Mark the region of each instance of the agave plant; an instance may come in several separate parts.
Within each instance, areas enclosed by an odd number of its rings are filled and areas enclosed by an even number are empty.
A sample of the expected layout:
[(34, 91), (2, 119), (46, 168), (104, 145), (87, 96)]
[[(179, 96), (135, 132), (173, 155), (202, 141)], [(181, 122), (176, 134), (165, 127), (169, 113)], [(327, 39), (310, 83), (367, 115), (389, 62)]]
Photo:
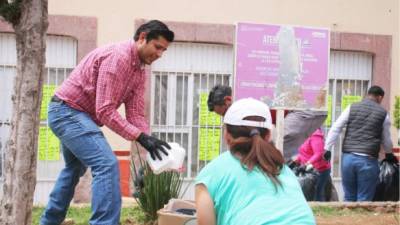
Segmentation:
[(145, 160), (142, 159), (139, 152), (138, 147), (136, 146), (139, 165), (135, 165), (135, 161), (132, 155), (131, 164), (131, 169), (132, 179), (135, 189), (135, 193), (133, 194), (139, 206), (144, 212), (146, 221), (155, 221), (157, 218), (157, 211), (165, 206), (164, 205), (165, 203), (166, 205), (171, 198), (179, 198), (183, 182), (183, 178), (180, 172), (172, 171), (164, 172), (157, 175), (153, 173), (150, 167)]
[(394, 112), (393, 110), (394, 116), (394, 124), (393, 122), (394, 127), (396, 127), (398, 131), (398, 145), (400, 145), (400, 96), (396, 96), (395, 99)]

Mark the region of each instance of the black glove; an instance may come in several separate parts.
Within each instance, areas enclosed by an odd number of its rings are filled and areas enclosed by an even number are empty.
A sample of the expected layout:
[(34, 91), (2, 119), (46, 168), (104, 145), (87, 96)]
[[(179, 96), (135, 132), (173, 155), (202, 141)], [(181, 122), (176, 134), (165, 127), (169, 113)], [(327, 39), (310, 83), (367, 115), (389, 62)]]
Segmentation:
[(393, 153), (386, 153), (385, 156), (385, 160), (391, 163), (398, 163), (398, 159), (395, 157)]
[(154, 160), (157, 158), (156, 157), (160, 160), (162, 159), (160, 153), (159, 154), (160, 151), (164, 153), (166, 155), (168, 155), (167, 151), (165, 150), (163, 146), (164, 146), (168, 149), (171, 149), (171, 147), (165, 142), (154, 137), (148, 135), (144, 133), (141, 133), (137, 139), (136, 141), (138, 141), (150, 154), (152, 159)]
[(286, 163), (290, 169), (296, 168), (297, 167), (301, 165), (297, 162), (291, 159), (286, 162)]
[(331, 151), (325, 150), (325, 152), (323, 156), (323, 159), (327, 161), (330, 161), (331, 157)]
[(305, 172), (306, 170), (306, 165), (300, 165), (298, 168), (299, 172)]

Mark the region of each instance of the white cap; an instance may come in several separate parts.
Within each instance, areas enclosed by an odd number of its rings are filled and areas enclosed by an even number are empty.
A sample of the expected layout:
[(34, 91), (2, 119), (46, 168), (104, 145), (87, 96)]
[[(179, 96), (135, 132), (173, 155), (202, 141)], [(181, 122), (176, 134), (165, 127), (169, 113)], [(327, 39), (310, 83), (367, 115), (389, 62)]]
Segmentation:
[[(227, 124), (239, 126), (248, 126), (272, 129), (272, 122), (270, 110), (268, 106), (264, 103), (258, 100), (251, 98), (245, 98), (234, 102), (229, 108), (224, 116), (224, 123)], [(246, 120), (243, 119), (250, 116), (258, 116), (266, 119), (262, 122)]]

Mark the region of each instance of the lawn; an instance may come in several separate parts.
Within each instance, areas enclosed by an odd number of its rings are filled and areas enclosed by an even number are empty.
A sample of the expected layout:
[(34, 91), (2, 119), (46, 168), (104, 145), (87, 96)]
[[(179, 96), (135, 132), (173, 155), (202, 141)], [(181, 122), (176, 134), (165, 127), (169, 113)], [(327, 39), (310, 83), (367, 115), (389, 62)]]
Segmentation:
[[(91, 211), (90, 207), (72, 207), (68, 210), (67, 217), (67, 218), (72, 220), (74, 221), (74, 225), (86, 225), (90, 224), (88, 222), (90, 218)], [(135, 206), (131, 207), (124, 207), (121, 212), (121, 218), (120, 220), (122, 224), (126, 224), (127, 222), (126, 221), (133, 221), (138, 224), (144, 224), (144, 215), (139, 207)], [(34, 207), (32, 217), (32, 225), (39, 225), (39, 223), (40, 217), (44, 209), (43, 207)]]
[[(313, 206), (312, 208), (318, 225), (371, 225), (396, 225), (400, 224), (399, 213), (383, 213), (365, 210), (360, 208), (350, 209), (342, 209), (326, 206)], [(133, 206), (131, 207), (123, 207), (121, 214), (121, 225), (129, 225), (144, 224), (144, 215), (138, 206)], [(90, 217), (90, 207), (71, 207), (68, 212), (67, 217), (68, 218), (74, 221), (73, 225), (87, 225)], [(34, 207), (33, 214), (33, 225), (38, 225), (40, 216), (44, 209), (43, 207)]]

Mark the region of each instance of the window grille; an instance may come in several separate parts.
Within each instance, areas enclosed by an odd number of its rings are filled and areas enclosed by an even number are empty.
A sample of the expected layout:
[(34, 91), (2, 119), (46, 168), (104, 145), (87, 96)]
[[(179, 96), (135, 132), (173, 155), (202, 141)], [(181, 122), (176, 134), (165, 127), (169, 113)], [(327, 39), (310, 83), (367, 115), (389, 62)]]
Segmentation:
[[(61, 160), (60, 146), (57, 147), (56, 151), (49, 157), (50, 152), (47, 148), (50, 141), (51, 132), (49, 132), (47, 120), (47, 108), (48, 102), (55, 88), (62, 83), (76, 65), (77, 55), (77, 42), (73, 38), (61, 36), (56, 36), (48, 35), (46, 42), (46, 65), (44, 78), (43, 95), (41, 111), (41, 116), (39, 136), (39, 145), (37, 170), (38, 172), (38, 182), (42, 179), (46, 180), (50, 179), (55, 181), (57, 174), (64, 164)], [(0, 77), (2, 81), (0, 84), (0, 103), (3, 107), (3, 111), (0, 115), (0, 123), (8, 125), (0, 126), (0, 177), (2, 177), (4, 152), (5, 143), (10, 134), (10, 128), (9, 124), (11, 119), (12, 105), (11, 98), (16, 70), (16, 60), (17, 62), (16, 50), (15, 35), (10, 33), (0, 33)]]
[[(346, 105), (355, 101), (359, 101), (365, 96), (370, 85), (372, 73), (372, 55), (366, 53), (345, 51), (331, 51), (330, 58), (329, 90), (328, 103), (332, 102), (330, 116), (328, 116), (328, 122), (325, 122), (325, 138), (329, 130), (329, 129), (345, 108)], [(339, 138), (336, 142), (332, 149), (333, 156), (332, 159), (332, 177), (341, 177), (341, 147), (345, 130), (344, 128)]]

